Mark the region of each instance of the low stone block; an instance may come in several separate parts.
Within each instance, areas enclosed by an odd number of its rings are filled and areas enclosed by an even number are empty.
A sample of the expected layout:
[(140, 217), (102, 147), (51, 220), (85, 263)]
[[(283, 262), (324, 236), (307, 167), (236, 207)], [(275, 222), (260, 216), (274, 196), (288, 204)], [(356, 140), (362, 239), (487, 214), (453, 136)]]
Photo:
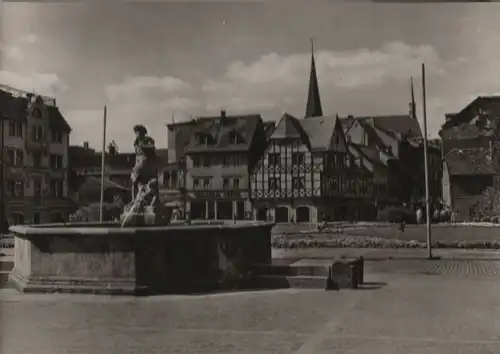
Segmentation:
[(357, 284), (359, 285), (364, 283), (364, 257), (360, 257), (353, 260), (349, 260), (348, 263), (353, 269), (355, 276)]
[(335, 261), (329, 268), (329, 274), (327, 284), (327, 289), (353, 289), (358, 287), (356, 276), (354, 271), (354, 267), (347, 262), (343, 261)]

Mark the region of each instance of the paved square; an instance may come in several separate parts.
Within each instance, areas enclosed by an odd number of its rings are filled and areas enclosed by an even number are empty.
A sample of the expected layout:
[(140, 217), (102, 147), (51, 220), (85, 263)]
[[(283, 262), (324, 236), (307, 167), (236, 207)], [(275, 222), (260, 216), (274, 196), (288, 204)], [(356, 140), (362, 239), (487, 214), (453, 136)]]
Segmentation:
[(366, 290), (323, 291), (315, 290), (288, 290), (191, 296), (167, 296), (144, 298), (111, 297), (76, 295), (24, 295), (8, 289), (0, 290), (1, 314), (2, 352), (12, 354), (100, 353), (104, 354), (189, 353), (211, 354), (234, 353), (348, 353), (384, 354), (443, 353), (500, 353), (500, 277), (460, 277), (446, 275), (406, 275), (396, 274), (367, 274), (367, 282), (386, 283)]

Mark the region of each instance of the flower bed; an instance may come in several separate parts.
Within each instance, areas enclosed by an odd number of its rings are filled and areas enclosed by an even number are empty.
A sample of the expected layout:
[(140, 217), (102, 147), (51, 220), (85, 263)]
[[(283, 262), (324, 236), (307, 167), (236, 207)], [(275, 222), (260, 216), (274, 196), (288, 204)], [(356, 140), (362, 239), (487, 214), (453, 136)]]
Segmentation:
[[(272, 241), (273, 248), (427, 248), (426, 242), (414, 240), (406, 240), (390, 239), (379, 237), (359, 237), (347, 236), (345, 237), (337, 237), (332, 239), (320, 240), (312, 238), (306, 239), (287, 239), (283, 237), (274, 237)], [(461, 240), (451, 240), (449, 241), (437, 241), (433, 242), (433, 248), (449, 248), (472, 249), (500, 249), (500, 240), (471, 240), (467, 241)]]

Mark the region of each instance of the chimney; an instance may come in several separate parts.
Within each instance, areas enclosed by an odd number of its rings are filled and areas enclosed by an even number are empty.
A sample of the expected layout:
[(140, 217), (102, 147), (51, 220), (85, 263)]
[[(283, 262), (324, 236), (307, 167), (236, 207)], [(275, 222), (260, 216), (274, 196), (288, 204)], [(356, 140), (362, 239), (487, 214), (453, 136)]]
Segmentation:
[(88, 142), (84, 142), (83, 145), (83, 147), (85, 150), (89, 150), (89, 143)]
[(225, 118), (226, 116), (226, 110), (221, 110), (221, 118)]

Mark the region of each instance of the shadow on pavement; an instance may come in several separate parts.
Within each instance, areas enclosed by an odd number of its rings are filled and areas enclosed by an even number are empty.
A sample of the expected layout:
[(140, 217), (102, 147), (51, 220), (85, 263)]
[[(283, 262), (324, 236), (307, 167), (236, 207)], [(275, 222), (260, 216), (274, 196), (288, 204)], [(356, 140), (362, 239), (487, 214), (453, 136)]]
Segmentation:
[(385, 282), (365, 282), (362, 284), (360, 284), (356, 290), (377, 290), (382, 288), (388, 284)]

